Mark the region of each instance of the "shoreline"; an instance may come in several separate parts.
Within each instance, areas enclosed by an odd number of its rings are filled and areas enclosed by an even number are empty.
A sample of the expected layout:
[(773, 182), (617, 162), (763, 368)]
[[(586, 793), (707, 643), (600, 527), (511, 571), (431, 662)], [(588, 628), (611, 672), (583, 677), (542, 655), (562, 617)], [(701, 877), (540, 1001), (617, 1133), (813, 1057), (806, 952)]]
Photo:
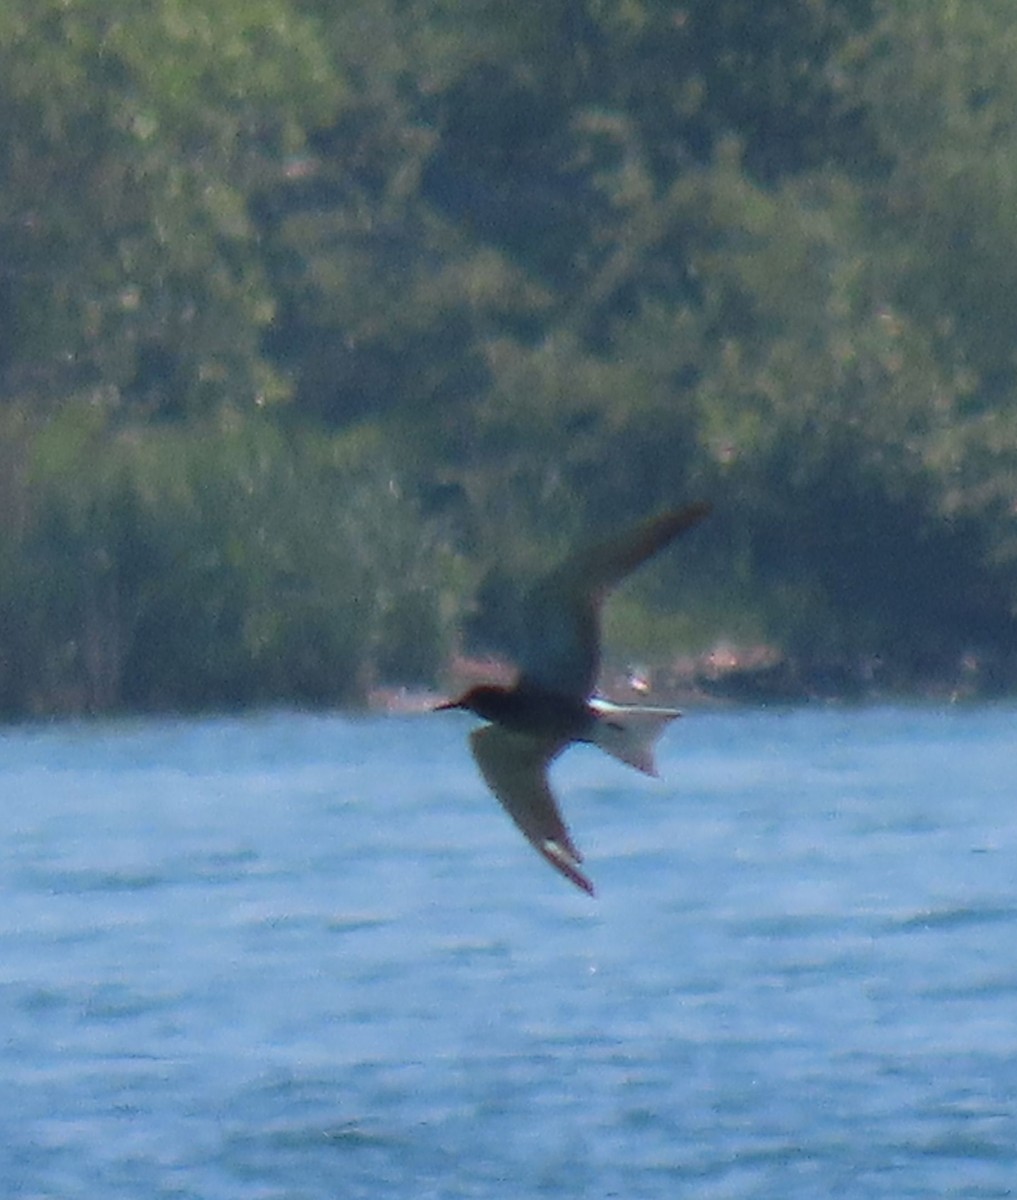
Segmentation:
[[(987, 702), (1017, 697), (1017, 680), (996, 665), (967, 654), (952, 671), (907, 678), (902, 670), (873, 656), (858, 661), (834, 660), (795, 661), (775, 647), (763, 644), (740, 648), (724, 642), (698, 655), (681, 656), (659, 664), (609, 668), (602, 673), (598, 694), (620, 703), (698, 707), (828, 703), (846, 704), (928, 702), (933, 703)], [(454, 656), (442, 674), (443, 686), (421, 686), (386, 683), (370, 689), (365, 700), (368, 711), (404, 714), (426, 711), (446, 698), (481, 683), (510, 686), (516, 675), (509, 662), (495, 657)]]

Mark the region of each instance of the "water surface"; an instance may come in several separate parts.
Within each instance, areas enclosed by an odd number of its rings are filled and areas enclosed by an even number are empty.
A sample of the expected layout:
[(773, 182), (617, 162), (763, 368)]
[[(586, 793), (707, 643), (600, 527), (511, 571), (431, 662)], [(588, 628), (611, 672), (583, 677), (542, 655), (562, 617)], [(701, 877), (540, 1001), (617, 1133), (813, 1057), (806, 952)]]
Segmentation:
[(231, 720), (66, 724), (0, 730), (0, 1015), (4, 1032), (0, 1078), (0, 1182), (5, 1197), (233, 1200), (428, 1197), (786, 1200), (1017, 1196), (1017, 710), (1004, 708), (692, 713), (664, 736), (661, 781), (647, 780), (586, 747), (570, 753), (555, 771), (567, 815), (600, 893), (592, 902), (532, 853), (483, 789), (465, 748), (468, 718), (350, 719), (283, 714)]

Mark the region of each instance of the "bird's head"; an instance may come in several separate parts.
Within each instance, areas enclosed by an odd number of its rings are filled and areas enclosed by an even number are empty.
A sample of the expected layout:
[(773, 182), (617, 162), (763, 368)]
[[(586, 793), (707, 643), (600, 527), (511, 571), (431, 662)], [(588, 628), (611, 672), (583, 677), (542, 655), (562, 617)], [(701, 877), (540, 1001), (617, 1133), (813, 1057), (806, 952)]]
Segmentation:
[(506, 689), (490, 685), (479, 685), (471, 688), (459, 697), (436, 705), (432, 711), (463, 710), (472, 712), (486, 719), (496, 719), (503, 707), (502, 700), (506, 693)]

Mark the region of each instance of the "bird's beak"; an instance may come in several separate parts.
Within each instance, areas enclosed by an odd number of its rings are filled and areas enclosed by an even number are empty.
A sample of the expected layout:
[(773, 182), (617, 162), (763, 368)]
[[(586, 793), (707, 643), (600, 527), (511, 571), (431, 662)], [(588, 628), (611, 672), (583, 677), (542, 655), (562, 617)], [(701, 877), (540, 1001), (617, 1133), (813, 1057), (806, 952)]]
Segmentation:
[(436, 705), (430, 710), (433, 712), (446, 711), (456, 709), (461, 707), (459, 700), (450, 700)]

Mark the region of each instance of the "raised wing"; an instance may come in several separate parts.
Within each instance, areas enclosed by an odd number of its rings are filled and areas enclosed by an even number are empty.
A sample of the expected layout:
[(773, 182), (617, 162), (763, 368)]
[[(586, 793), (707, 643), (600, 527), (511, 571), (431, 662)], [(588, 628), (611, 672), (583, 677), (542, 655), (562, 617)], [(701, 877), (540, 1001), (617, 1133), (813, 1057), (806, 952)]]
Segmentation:
[(657, 515), (609, 539), (586, 548), (569, 557), (531, 590), (524, 600), (522, 644), (517, 658), (523, 680), (529, 685), (564, 695), (586, 698), (593, 691), (600, 666), (600, 607), (608, 592), (629, 573), (707, 515), (712, 507), (707, 503), (698, 503)]
[(578, 867), (583, 856), (573, 842), (563, 821), (548, 783), (547, 772), (550, 762), (569, 744), (565, 741), (541, 739), (507, 730), (497, 725), (486, 725), (470, 734), (471, 750), (486, 782), (531, 845), (568, 879), (590, 895), (594, 894), (593, 885)]

